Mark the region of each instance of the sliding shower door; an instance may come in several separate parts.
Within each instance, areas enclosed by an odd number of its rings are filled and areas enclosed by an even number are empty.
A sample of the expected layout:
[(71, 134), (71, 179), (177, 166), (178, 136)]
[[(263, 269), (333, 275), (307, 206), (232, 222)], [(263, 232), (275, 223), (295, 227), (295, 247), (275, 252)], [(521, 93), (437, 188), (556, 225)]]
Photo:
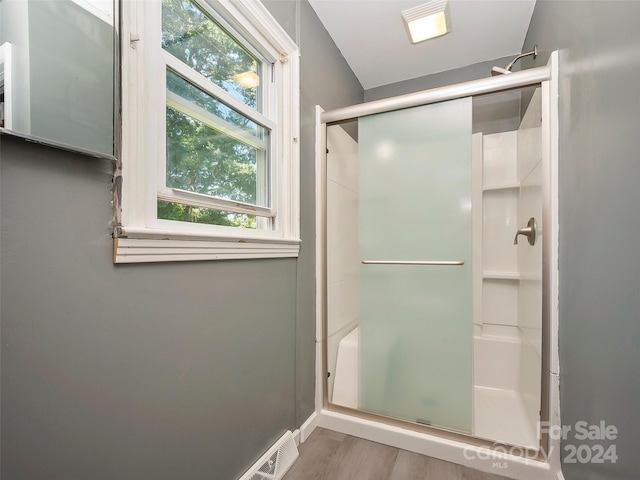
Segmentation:
[(471, 167), (472, 101), (468, 98), (359, 118), (359, 242), (361, 261), (359, 282), (360, 370), (360, 408), (369, 412), (465, 432), (472, 431), (473, 351), (472, 294)]

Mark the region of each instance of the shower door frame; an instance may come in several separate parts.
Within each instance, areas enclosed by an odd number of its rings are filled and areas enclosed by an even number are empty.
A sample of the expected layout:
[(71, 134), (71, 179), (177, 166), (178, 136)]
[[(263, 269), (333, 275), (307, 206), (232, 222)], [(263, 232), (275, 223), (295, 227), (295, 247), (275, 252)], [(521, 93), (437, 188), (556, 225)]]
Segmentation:
[[(316, 410), (313, 424), (334, 428), (340, 417), (346, 415), (368, 422), (377, 422), (392, 428), (397, 427), (490, 450), (512, 447), (508, 457), (517, 457), (512, 448), (519, 448), (524, 465), (533, 463), (542, 466), (559, 465), (559, 440), (552, 438), (542, 430), (538, 449), (534, 450), (484, 439), (444, 428), (419, 424), (330, 403), (328, 397), (327, 334), (327, 213), (326, 127), (356, 120), (360, 117), (460, 98), (540, 86), (542, 97), (542, 165), (545, 178), (542, 188), (542, 234), (543, 238), (542, 267), (542, 333), (541, 400), (540, 423), (549, 427), (560, 426), (558, 373), (559, 368), (557, 335), (558, 327), (558, 205), (557, 167), (558, 163), (558, 53), (553, 52), (547, 65), (509, 74), (472, 81), (326, 111), (316, 106), (316, 341)], [(358, 435), (357, 427), (354, 432), (344, 432)], [(362, 434), (365, 438), (375, 436)]]

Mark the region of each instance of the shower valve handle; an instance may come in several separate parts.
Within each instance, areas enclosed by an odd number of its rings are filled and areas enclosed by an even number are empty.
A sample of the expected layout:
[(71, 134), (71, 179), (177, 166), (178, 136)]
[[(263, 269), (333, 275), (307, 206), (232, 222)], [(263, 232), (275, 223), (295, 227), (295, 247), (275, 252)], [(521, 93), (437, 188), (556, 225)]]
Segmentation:
[(531, 217), (528, 222), (526, 227), (517, 230), (514, 240), (514, 245), (518, 245), (518, 236), (522, 235), (526, 236), (529, 244), (533, 246), (535, 244), (537, 237), (537, 224), (535, 218)]

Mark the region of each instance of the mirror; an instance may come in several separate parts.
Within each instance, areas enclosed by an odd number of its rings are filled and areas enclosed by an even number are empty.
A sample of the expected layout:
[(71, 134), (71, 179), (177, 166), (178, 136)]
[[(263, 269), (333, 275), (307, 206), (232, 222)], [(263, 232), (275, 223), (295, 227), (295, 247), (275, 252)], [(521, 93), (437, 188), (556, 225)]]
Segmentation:
[(114, 69), (115, 61), (114, 0), (0, 0), (0, 126), (5, 131), (36, 138), (69, 147), (109, 155), (114, 155)]

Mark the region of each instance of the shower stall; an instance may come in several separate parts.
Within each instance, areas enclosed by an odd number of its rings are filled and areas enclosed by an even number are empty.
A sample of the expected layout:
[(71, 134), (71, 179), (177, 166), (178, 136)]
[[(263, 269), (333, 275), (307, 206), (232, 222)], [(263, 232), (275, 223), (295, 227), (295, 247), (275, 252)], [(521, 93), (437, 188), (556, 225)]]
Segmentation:
[[(555, 110), (554, 53), (548, 66), (326, 112), (318, 112), (318, 286), (318, 424), (463, 464), (470, 463), (469, 452), (476, 452), (473, 466), (480, 469), (478, 452), (491, 451), (485, 460), (508, 459), (517, 478), (541, 478), (540, 471), (551, 471), (555, 443), (545, 432), (557, 422), (556, 302), (557, 252)], [(489, 461), (484, 468), (495, 473)]]

